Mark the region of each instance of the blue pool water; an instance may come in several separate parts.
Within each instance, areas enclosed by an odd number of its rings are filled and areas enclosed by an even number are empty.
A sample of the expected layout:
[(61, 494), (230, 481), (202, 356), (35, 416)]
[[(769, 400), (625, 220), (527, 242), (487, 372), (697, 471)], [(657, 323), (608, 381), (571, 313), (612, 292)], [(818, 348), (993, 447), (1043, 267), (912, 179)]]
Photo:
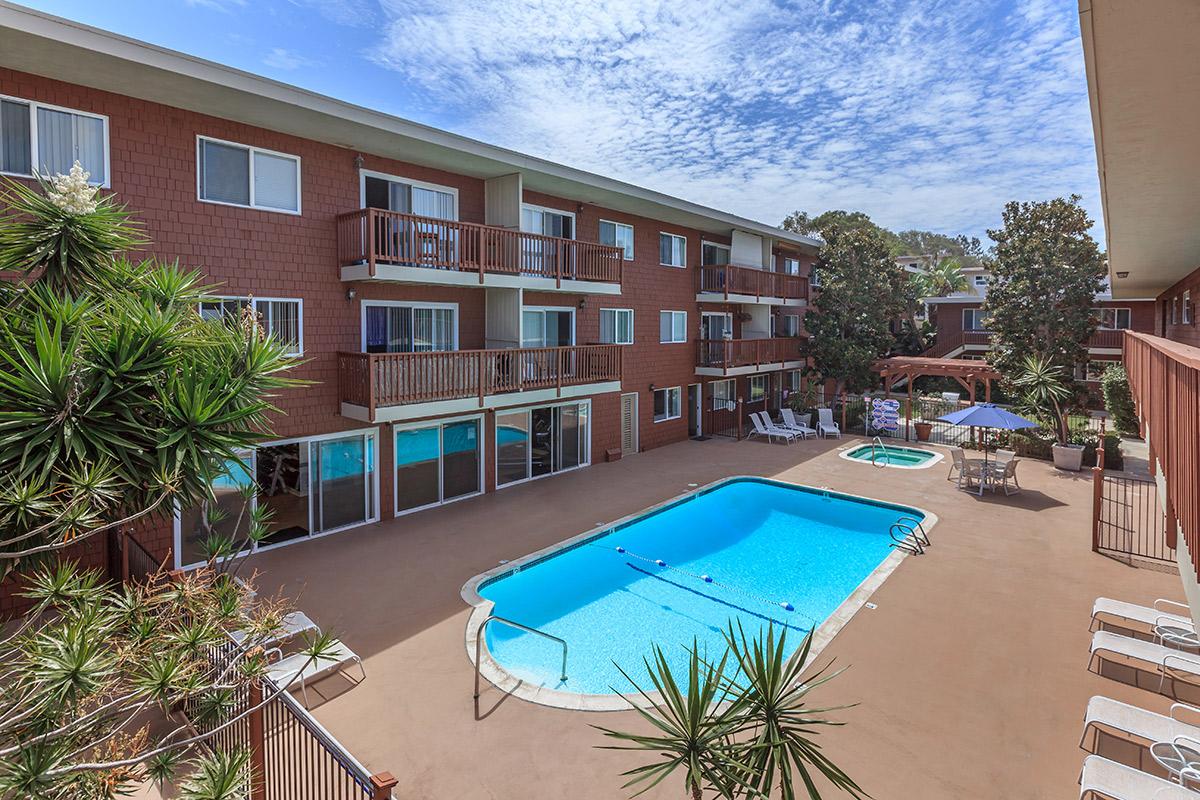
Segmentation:
[(889, 526), (900, 516), (924, 517), (917, 509), (859, 500), (757, 479), (736, 479), (634, 520), (585, 543), (482, 585), (478, 594), (495, 603), (494, 613), (565, 639), (569, 643), (568, 681), (559, 682), (560, 647), (542, 638), (494, 623), (486, 629), (489, 652), (507, 671), (530, 683), (583, 694), (605, 694), (632, 689), (613, 664), (617, 663), (641, 682), (646, 676), (642, 661), (655, 643), (663, 647), (673, 666), (683, 670), (693, 637), (717, 656), (725, 649), (721, 633), (730, 619), (739, 619), (749, 634), (771, 621), (788, 627), (788, 649), (796, 649), (807, 631), (827, 618), (890, 552)]

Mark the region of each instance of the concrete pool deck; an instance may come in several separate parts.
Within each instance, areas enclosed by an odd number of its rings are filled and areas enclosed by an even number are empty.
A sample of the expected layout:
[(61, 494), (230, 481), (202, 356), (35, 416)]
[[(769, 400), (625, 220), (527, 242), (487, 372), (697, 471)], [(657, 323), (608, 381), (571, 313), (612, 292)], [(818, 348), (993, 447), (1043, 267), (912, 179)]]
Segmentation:
[[(390, 770), (399, 780), (397, 798), (623, 798), (621, 772), (644, 761), (640, 755), (594, 749), (605, 740), (590, 724), (637, 729), (640, 721), (630, 712), (589, 713), (538, 706), (485, 685), (477, 712), (472, 699), (473, 669), (462, 644), (471, 609), (458, 594), (464, 583), (476, 574), (709, 482), (736, 474), (761, 475), (925, 508), (940, 517), (928, 554), (906, 558), (828, 645), (818, 663), (834, 660), (851, 668), (813, 695), (818, 704), (860, 703), (837, 717), (849, 724), (820, 734), (822, 748), (875, 798), (1074, 797), (1084, 753), (1077, 747), (1088, 697), (1101, 694), (1164, 713), (1171, 700), (1087, 671), (1091, 603), (1099, 594), (1140, 602), (1182, 595), (1177, 576), (1125, 566), (1089, 551), (1091, 486), (1088, 473), (1062, 474), (1043, 462), (1021, 461), (1022, 495), (981, 497), (955, 490), (944, 469), (890, 470), (839, 458), (839, 450), (863, 442), (852, 437), (787, 445), (719, 440), (683, 443), (344, 533), (264, 553), (252, 559), (262, 593), (282, 590), (322, 626), (333, 630), (365, 660), (367, 680), (357, 687), (336, 677), (310, 686), (316, 717), (372, 771)], [(669, 781), (645, 797), (679, 797), (679, 781)]]

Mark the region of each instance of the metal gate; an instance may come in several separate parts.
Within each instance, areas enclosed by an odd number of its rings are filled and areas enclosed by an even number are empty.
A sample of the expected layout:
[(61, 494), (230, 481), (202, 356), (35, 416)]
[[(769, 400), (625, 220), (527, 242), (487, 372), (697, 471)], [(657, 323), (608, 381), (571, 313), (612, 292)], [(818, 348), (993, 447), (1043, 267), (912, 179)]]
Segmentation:
[(1164, 565), (1175, 565), (1175, 549), (1167, 546), (1165, 516), (1157, 496), (1157, 488), (1154, 481), (1141, 478), (1104, 474), (1094, 543), (1098, 551), (1131, 563), (1136, 559)]

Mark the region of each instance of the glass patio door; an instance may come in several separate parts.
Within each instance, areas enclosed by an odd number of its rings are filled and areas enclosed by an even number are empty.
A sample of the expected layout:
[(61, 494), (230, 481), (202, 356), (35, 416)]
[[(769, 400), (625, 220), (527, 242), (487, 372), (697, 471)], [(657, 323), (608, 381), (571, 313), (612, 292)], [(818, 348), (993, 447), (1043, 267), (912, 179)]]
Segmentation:
[(319, 533), (366, 522), (374, 517), (373, 492), (374, 438), (361, 433), (348, 436), (311, 442), (313, 467), (313, 533)]

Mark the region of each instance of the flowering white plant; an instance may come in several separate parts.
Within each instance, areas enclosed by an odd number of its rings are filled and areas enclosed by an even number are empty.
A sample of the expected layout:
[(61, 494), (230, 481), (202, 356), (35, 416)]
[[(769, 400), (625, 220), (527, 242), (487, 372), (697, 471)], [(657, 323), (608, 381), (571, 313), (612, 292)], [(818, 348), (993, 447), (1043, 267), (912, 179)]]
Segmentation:
[(48, 198), (55, 206), (71, 214), (82, 215), (93, 213), (97, 207), (97, 195), (100, 187), (89, 185), (90, 172), (85, 172), (77, 159), (67, 175), (59, 174), (49, 178), (47, 190)]

